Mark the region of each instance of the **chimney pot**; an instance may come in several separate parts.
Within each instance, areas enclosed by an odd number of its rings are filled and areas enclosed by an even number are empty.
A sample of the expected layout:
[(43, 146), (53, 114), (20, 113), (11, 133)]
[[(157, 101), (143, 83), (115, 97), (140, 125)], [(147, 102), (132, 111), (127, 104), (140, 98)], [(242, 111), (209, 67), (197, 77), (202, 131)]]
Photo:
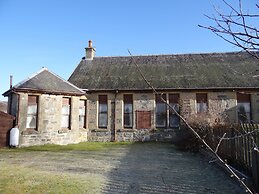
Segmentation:
[(90, 39), (88, 42), (88, 47), (91, 48), (92, 48), (92, 41)]
[(92, 42), (90, 39), (88, 42), (88, 46), (89, 47), (85, 48), (86, 54), (86, 58), (84, 59), (89, 60), (93, 60), (93, 59), (95, 55), (95, 48), (92, 47)]
[(13, 83), (12, 85), (13, 80), (13, 76), (11, 74), (10, 77), (10, 89), (12, 89), (12, 87)]

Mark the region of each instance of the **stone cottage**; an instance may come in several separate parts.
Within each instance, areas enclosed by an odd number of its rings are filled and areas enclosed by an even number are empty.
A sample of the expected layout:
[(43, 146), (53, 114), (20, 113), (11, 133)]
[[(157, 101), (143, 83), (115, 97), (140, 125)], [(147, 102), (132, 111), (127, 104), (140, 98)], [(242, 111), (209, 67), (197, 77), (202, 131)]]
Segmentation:
[[(69, 82), (84, 90), (88, 94), (87, 98), (88, 138), (89, 141), (109, 141), (113, 140), (122, 141), (163, 140), (170, 139), (174, 136), (176, 131), (181, 129), (181, 122), (177, 115), (167, 107), (165, 103), (161, 100), (161, 96), (171, 105), (175, 107), (179, 113), (192, 122), (197, 120), (199, 116), (203, 119), (207, 117), (207, 122), (212, 123), (216, 123), (224, 121), (230, 123), (249, 122), (259, 123), (259, 64), (257, 59), (244, 52), (222, 53), (192, 54), (164, 55), (135, 56), (117, 57), (95, 57), (95, 51), (90, 40), (89, 45), (86, 49), (86, 56), (81, 61), (70, 77)], [(139, 70), (143, 73), (148, 82), (161, 94), (156, 96), (149, 86), (148, 86), (141, 76)]]
[[(259, 123), (259, 69), (258, 60), (244, 52), (193, 54), (163, 55), (107, 57), (97, 57), (90, 41), (85, 54), (67, 82), (44, 68), (35, 75), (10, 89), (4, 95), (9, 97), (8, 112), (15, 117), (21, 133), (20, 140), (22, 146), (50, 143), (60, 144), (75, 143), (83, 141), (142, 141), (155, 140), (159, 141), (172, 140), (182, 128), (182, 123), (177, 115), (162, 101), (161, 96), (168, 103), (175, 108), (177, 112), (190, 122), (201, 122), (205, 121), (211, 124), (224, 122), (231, 123)], [(159, 94), (154, 94), (153, 90), (145, 82), (140, 73), (141, 71), (146, 79), (156, 90)]]
[(38, 145), (47, 143), (60, 144), (77, 143), (83, 141), (87, 141), (86, 120), (86, 101), (85, 92), (72, 84), (56, 75), (45, 68), (42, 68), (38, 73), (19, 83), (3, 94), (4, 96), (8, 96), (8, 113), (16, 117), (15, 124), (19, 126), (20, 134), (20, 146)]

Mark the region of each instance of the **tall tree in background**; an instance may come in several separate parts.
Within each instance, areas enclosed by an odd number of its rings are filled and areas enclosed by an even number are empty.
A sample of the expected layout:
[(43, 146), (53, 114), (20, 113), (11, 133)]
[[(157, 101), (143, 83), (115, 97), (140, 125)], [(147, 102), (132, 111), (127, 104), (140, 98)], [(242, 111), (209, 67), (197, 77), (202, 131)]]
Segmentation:
[[(215, 24), (207, 26), (201, 25), (198, 26), (207, 29), (211, 31), (221, 38), (229, 43), (238, 47), (247, 52), (251, 55), (259, 59), (259, 27), (258, 29), (259, 23), (259, 14), (249, 13), (249, 10), (243, 10), (242, 0), (236, 1), (239, 4), (235, 5), (230, 4), (227, 0), (222, 0), (223, 4), (229, 9), (228, 13), (224, 13), (220, 10), (218, 8), (214, 7), (216, 14), (212, 16), (204, 15), (208, 18)], [(253, 9), (259, 12), (259, 0), (258, 3), (255, 3)]]

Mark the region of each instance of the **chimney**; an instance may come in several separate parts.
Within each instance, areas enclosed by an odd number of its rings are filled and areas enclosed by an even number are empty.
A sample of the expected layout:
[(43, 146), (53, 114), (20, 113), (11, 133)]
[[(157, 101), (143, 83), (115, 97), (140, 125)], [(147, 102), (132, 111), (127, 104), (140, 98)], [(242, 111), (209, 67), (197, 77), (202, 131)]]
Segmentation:
[(95, 48), (92, 47), (92, 42), (90, 39), (88, 42), (88, 46), (89, 47), (85, 48), (86, 52), (86, 59), (89, 60), (93, 60), (93, 59), (95, 55)]
[(13, 81), (13, 77), (14, 76), (10, 75), (10, 89), (12, 89), (13, 85), (12, 87)]

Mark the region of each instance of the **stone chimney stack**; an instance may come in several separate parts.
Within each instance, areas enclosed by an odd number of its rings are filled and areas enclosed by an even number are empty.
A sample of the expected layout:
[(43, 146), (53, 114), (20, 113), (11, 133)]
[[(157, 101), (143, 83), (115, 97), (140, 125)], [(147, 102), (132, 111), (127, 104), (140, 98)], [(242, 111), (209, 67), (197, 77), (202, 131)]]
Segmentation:
[(93, 60), (93, 59), (95, 56), (95, 48), (92, 47), (92, 42), (90, 39), (88, 42), (88, 46), (89, 47), (85, 48), (86, 52), (86, 59), (89, 60)]

